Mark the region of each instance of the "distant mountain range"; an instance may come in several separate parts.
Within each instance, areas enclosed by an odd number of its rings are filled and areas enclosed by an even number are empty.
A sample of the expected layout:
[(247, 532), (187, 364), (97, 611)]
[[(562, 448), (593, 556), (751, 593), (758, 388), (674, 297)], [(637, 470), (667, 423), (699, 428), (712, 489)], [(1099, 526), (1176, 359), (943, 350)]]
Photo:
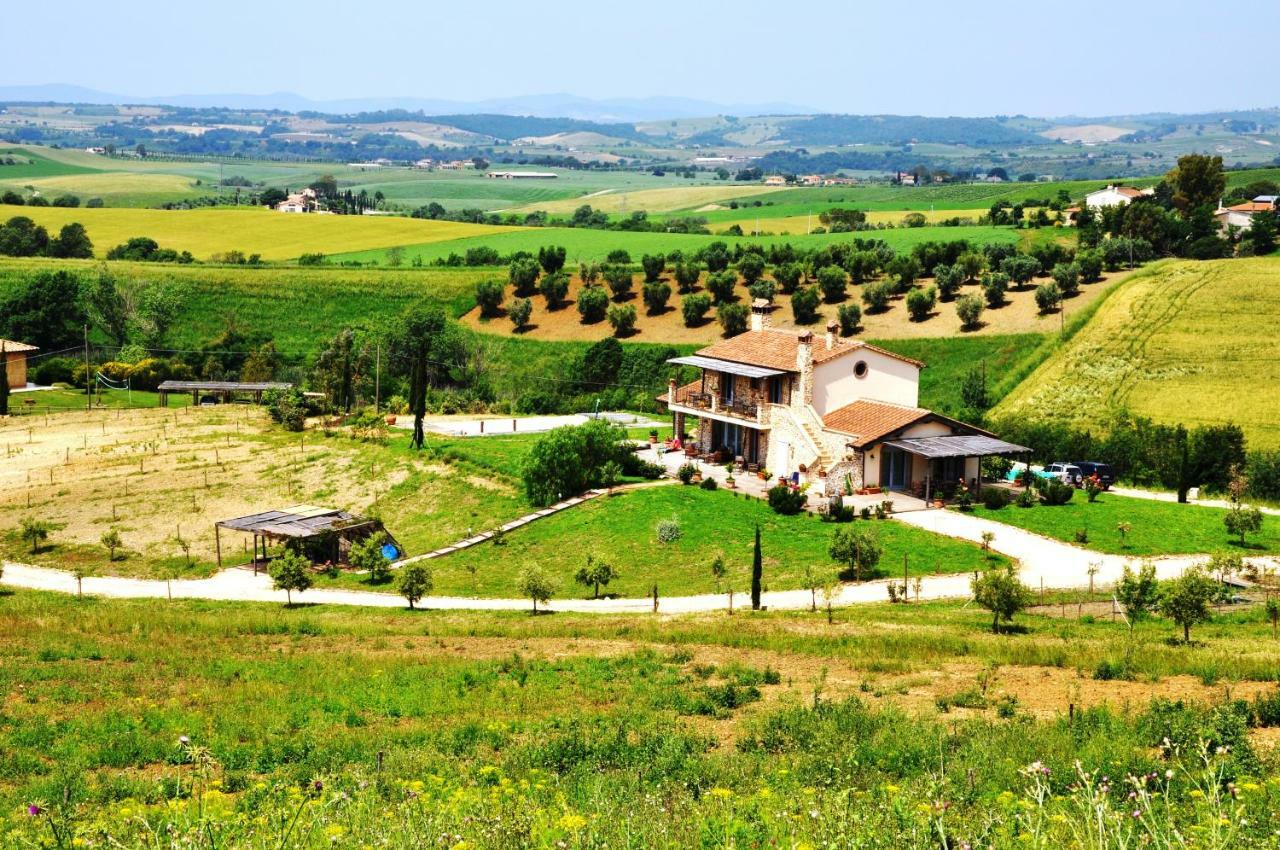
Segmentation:
[(471, 101), (416, 97), (377, 97), (328, 100), (314, 100), (289, 92), (265, 94), (221, 94), (134, 96), (104, 92), (76, 85), (43, 84), (23, 86), (0, 86), (0, 101), (42, 102), (126, 105), (164, 105), (193, 108), (216, 108), (305, 111), (339, 114), (398, 109), (435, 114), (494, 114), (576, 119), (604, 123), (628, 123), (719, 115), (753, 116), (760, 115), (812, 115), (816, 110), (800, 105), (788, 103), (728, 104), (680, 97), (613, 98), (599, 100), (567, 94), (534, 95)]

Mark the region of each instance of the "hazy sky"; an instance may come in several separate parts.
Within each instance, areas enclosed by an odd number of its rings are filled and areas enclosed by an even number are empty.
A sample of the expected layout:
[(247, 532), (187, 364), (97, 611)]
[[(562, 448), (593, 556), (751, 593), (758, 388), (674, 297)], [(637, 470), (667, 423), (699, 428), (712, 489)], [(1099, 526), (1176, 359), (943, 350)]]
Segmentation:
[(724, 0), (539, 0), (474, 2), (235, 0), (130, 0), (124, 3), (66, 0), (61, 3), (16, 3), (1, 16), (8, 36), (0, 53), (0, 84), (69, 83), (129, 95), (293, 92), (315, 99), (378, 96), (418, 96), (464, 100), (562, 92), (596, 98), (671, 95), (734, 103), (782, 101), (850, 113), (1088, 115), (1273, 106), (1280, 102), (1274, 58), (1280, 27), (1280, 0), (1250, 0), (1229, 4), (1175, 0), (1076, 0), (1072, 2), (876, 2)]

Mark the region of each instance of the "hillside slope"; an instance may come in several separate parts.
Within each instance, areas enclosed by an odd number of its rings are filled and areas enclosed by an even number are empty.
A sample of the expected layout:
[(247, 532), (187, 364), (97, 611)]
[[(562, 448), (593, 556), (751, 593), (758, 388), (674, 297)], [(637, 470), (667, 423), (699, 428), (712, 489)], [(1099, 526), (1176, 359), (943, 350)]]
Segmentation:
[(1159, 421), (1189, 425), (1230, 422), (1242, 425), (1252, 447), (1280, 447), (1280, 359), (1275, 356), (1276, 330), (1280, 325), (1280, 257), (1206, 262), (1182, 261), (1159, 263), (1130, 277), (1102, 306), (1089, 325), (1031, 375), (992, 412), (998, 418), (1013, 416), (1037, 419), (1053, 417), (1082, 426), (1097, 426), (1120, 408)]

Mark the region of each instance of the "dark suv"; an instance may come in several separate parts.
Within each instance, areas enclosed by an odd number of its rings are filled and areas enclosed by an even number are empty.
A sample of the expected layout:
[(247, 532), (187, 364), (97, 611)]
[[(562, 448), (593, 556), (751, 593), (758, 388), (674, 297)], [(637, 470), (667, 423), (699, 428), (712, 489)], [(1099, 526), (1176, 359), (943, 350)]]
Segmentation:
[[(1110, 489), (1115, 482), (1115, 477), (1113, 469), (1109, 464), (1097, 462), (1077, 462), (1073, 464), (1079, 469), (1084, 480), (1096, 476), (1104, 490)], [(1083, 480), (1076, 485), (1082, 486)]]

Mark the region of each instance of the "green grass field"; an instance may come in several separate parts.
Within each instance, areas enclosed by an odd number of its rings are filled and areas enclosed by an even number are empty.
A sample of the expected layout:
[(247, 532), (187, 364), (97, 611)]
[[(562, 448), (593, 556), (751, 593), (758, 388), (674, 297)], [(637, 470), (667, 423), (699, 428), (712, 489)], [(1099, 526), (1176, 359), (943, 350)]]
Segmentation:
[(1088, 325), (1001, 402), (993, 415), (1060, 419), (1083, 427), (1102, 425), (1118, 408), (1159, 421), (1189, 425), (1232, 422), (1243, 426), (1252, 447), (1280, 447), (1280, 430), (1274, 412), (1280, 404), (1280, 361), (1274, 356), (1275, 328), (1280, 319), (1280, 257), (1203, 262), (1167, 261), (1138, 272), (1111, 294)]
[[(455, 253), (462, 255), (468, 248), (486, 246), (505, 254), (521, 250), (535, 252), (544, 245), (552, 244), (565, 246), (569, 263), (603, 260), (611, 250), (626, 249), (636, 262), (644, 253), (664, 253), (679, 249), (690, 253), (714, 242), (769, 245), (783, 243), (808, 248), (859, 238), (881, 239), (897, 250), (909, 250), (913, 245), (928, 241), (949, 241), (965, 239), (976, 245), (998, 242), (1014, 243), (1018, 240), (1018, 232), (1006, 227), (974, 227), (895, 229), (863, 233), (760, 237), (756, 238), (731, 236), (612, 231), (571, 228), (522, 228), (495, 235), (483, 235), (425, 244), (405, 244), (404, 255), (406, 261), (418, 256), (428, 263)], [(386, 263), (386, 250), (369, 250), (335, 255), (332, 260)]]
[[(1012, 525), (1070, 543), (1077, 543), (1076, 532), (1085, 531), (1089, 539), (1080, 545), (1093, 550), (1115, 554), (1140, 556), (1234, 552), (1245, 555), (1280, 552), (1280, 519), (1264, 516), (1262, 533), (1249, 536), (1244, 548), (1226, 530), (1223, 520), (1225, 509), (1133, 498), (1105, 492), (1092, 504), (1081, 491), (1065, 506), (1040, 505), (1030, 509), (1012, 506), (993, 511), (979, 505), (974, 509), (977, 516)], [(1124, 521), (1132, 528), (1122, 537), (1116, 526)]]
[[(741, 596), (749, 591), (754, 526), (761, 526), (766, 588), (776, 590), (804, 588), (806, 567), (819, 577), (839, 570), (826, 551), (836, 525), (821, 522), (813, 515), (779, 516), (760, 500), (727, 491), (708, 492), (676, 484), (644, 488), (601, 499), (539, 521), (505, 536), (503, 546), (484, 544), (430, 562), (438, 593), (475, 596), (514, 596), (513, 570), (523, 563), (537, 563), (554, 576), (560, 587), (559, 596), (574, 598), (590, 596), (590, 590), (574, 584), (572, 579), (589, 554), (610, 561), (621, 576), (606, 591), (624, 597), (645, 597), (656, 583), (660, 595), (708, 594), (733, 589)], [(898, 522), (869, 522), (883, 546), (883, 574), (902, 576), (904, 555), (911, 575), (972, 571), (1007, 562), (1003, 557), (982, 552), (978, 546), (928, 533)], [(658, 521), (675, 518), (681, 525), (681, 538), (673, 543), (659, 543), (655, 535)], [(709, 567), (717, 554), (724, 558), (728, 571), (719, 589)], [(340, 583), (373, 589), (357, 576), (347, 576)]]
[[(851, 846), (854, 835), (916, 850), (963, 842), (1000, 850), (1029, 846), (1072, 846), (1082, 829), (1106, 848), (1174, 844), (1178, 835), (1230, 833), (1229, 847), (1266, 847), (1280, 824), (1276, 754), (1254, 743), (1240, 716), (1200, 707), (1225, 697), (1208, 683), (1226, 679), (1235, 698), (1271, 693), (1265, 647), (1273, 642), (1259, 613), (1227, 614), (1197, 631), (1205, 647), (1168, 646), (1166, 623), (1145, 622), (1131, 636), (1122, 625), (1030, 616), (1015, 637), (986, 635), (983, 614), (955, 603), (864, 607), (835, 616), (743, 612), (680, 618), (354, 611), (320, 608), (83, 599), (17, 591), (0, 597), (0, 682), (11, 695), (0, 730), (0, 823), (11, 846), (156, 846), (156, 835), (191, 846), (453, 848)], [(1089, 670), (1128, 656), (1143, 681), (1092, 681)], [(1201, 735), (1226, 747), (1204, 767), (1194, 754)], [(1163, 776), (1128, 797), (1127, 776)], [(1152, 707), (1152, 697), (1174, 695), (1187, 701)], [(1101, 774), (1117, 777), (1111, 794), (1098, 789)], [(1160, 751), (1164, 735), (1177, 749)]]

